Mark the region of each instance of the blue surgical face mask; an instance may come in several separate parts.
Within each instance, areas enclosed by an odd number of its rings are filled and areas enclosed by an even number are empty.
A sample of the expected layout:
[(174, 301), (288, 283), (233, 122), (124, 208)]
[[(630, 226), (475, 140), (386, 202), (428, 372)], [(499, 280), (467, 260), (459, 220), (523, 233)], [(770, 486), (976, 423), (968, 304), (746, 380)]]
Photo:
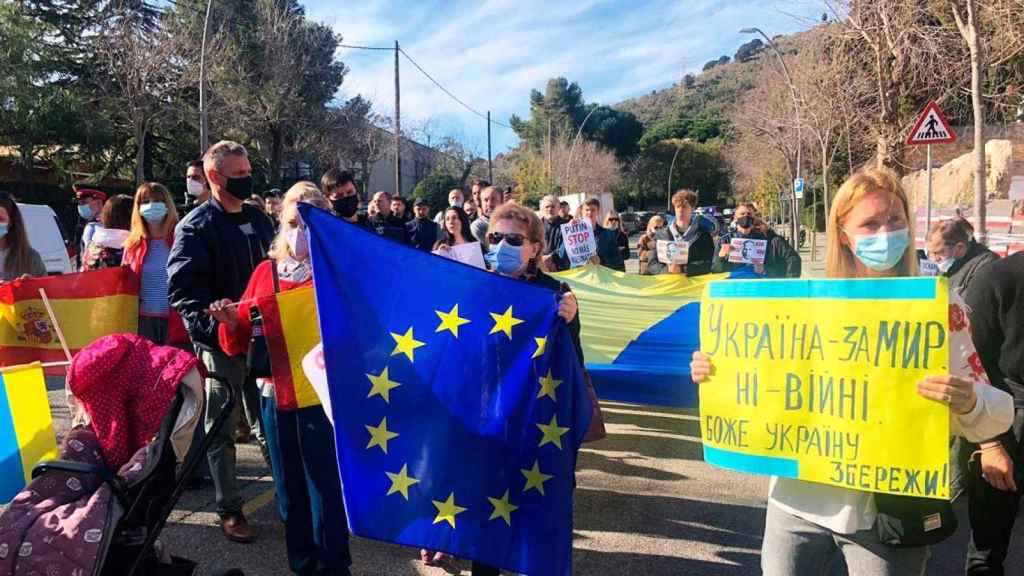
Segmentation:
[(493, 270), (499, 273), (509, 275), (516, 273), (523, 267), (522, 258), (523, 246), (512, 246), (504, 240), (496, 245), (490, 245), (488, 251), (485, 255), (485, 260)]
[(77, 209), (79, 214), (81, 218), (88, 221), (92, 219), (94, 215), (93, 211), (91, 206), (87, 204), (79, 204)]
[(166, 216), (168, 212), (167, 206), (161, 202), (149, 202), (141, 205), (139, 210), (142, 217), (148, 222), (155, 223), (162, 221)]
[(891, 269), (901, 260), (909, 245), (909, 238), (908, 229), (902, 229), (872, 234), (861, 234), (855, 235), (855, 243), (854, 254), (862, 264), (875, 271), (883, 271)]
[(6, 223), (0, 223), (0, 238), (2, 238), (6, 237), (9, 228), (9, 224), (5, 222)]
[(946, 275), (956, 262), (956, 258), (951, 257), (940, 260), (939, 259), (936, 263), (940, 272)]

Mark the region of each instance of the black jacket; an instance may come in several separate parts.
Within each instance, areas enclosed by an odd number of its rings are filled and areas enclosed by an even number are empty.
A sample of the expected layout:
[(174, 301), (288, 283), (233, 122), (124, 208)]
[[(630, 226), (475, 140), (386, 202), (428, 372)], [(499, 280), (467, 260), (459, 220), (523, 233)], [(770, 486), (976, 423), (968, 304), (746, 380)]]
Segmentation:
[[(685, 274), (692, 277), (710, 273), (716, 256), (716, 249), (714, 224), (702, 216), (695, 215), (695, 218), (700, 218), (698, 225), (699, 229), (696, 236), (690, 244), (689, 248), (688, 263), (682, 268)], [(674, 237), (667, 227), (654, 231), (646, 271), (652, 275), (668, 273), (668, 265), (658, 261), (656, 248), (658, 240), (673, 241)]]
[(545, 247), (542, 255), (551, 255), (553, 263), (558, 271), (568, 270), (570, 266), (569, 260), (563, 249), (563, 237), (561, 233), (561, 226), (570, 221), (557, 217), (554, 221), (550, 221), (545, 218), (542, 220), (544, 228), (545, 240)]
[[(179, 313), (194, 344), (211, 350), (220, 350), (218, 339), (218, 323), (205, 311), (213, 301), (226, 298), (236, 300), (243, 294), (253, 271), (263, 258), (253, 258), (249, 237), (243, 234), (236, 222), (215, 199), (211, 199), (191, 212), (177, 225), (168, 263), (168, 276), (170, 305)], [(243, 204), (242, 211), (253, 229), (254, 247), (264, 258), (273, 238), (273, 225), (270, 219), (257, 208)]]
[(625, 262), (618, 242), (619, 231), (614, 229), (605, 228), (599, 225), (594, 225), (594, 233), (597, 246), (597, 254), (603, 266), (619, 271), (625, 271)]
[(987, 264), (999, 260), (999, 256), (992, 252), (983, 245), (972, 240), (964, 257), (957, 260), (946, 274), (949, 279), (949, 286), (962, 296), (979, 271)]
[(404, 244), (410, 244), (409, 233), (406, 227), (406, 223), (393, 215), (382, 218), (378, 215), (368, 217), (367, 222), (368, 226), (373, 229), (380, 235)]
[(981, 267), (963, 295), (969, 308), (972, 338), (982, 364), (993, 385), (1012, 393), (1016, 407), (1024, 409), (1024, 253), (1018, 253)]
[[(764, 277), (769, 278), (800, 278), (802, 271), (802, 260), (786, 239), (769, 229), (765, 234), (751, 234), (750, 239), (767, 240), (764, 267)], [(746, 264), (732, 263), (725, 259), (717, 258), (712, 268), (713, 272), (728, 272), (739, 267), (746, 266)], [(728, 242), (732, 239), (741, 236), (735, 235), (723, 238), (723, 242)]]
[(439, 228), (437, 224), (428, 218), (415, 218), (406, 224), (410, 244), (415, 247), (424, 251), (432, 251), (438, 239)]

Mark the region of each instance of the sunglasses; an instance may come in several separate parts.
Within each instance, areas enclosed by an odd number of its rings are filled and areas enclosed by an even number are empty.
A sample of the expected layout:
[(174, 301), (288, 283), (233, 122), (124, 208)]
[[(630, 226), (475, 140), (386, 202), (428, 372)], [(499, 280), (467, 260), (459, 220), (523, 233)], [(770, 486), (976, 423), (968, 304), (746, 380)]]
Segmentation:
[(494, 245), (498, 244), (504, 240), (508, 244), (515, 247), (522, 246), (526, 239), (524, 235), (517, 233), (510, 233), (506, 234), (494, 232), (487, 235), (488, 243)]
[(616, 218), (611, 218), (613, 219), (609, 219), (609, 222), (614, 222), (618, 223), (620, 220)]

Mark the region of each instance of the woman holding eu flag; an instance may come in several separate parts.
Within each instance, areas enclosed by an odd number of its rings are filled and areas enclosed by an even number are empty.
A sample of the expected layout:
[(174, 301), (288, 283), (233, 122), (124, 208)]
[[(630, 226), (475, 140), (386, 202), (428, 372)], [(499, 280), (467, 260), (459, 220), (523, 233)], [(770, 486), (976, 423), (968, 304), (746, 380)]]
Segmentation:
[[(948, 502), (872, 493), (787, 478), (772, 477), (760, 565), (765, 576), (813, 576), (829, 574), (832, 561), (842, 554), (851, 575), (917, 575), (925, 573), (929, 545), (948, 536), (953, 514)], [(867, 169), (851, 176), (837, 193), (829, 215), (826, 272), (828, 278), (880, 278), (917, 276), (917, 266), (908, 198), (897, 177), (885, 170)], [(984, 441), (1006, 431), (1013, 419), (1012, 397), (987, 383), (983, 372), (962, 369), (973, 349), (966, 325), (950, 328), (951, 353), (950, 366), (952, 374), (931, 376), (916, 384), (919, 396), (949, 405), (951, 431), (973, 441)], [(705, 382), (714, 370), (712, 358), (696, 351), (690, 364), (694, 382)]]
[[(321, 404), (299, 405), (295, 391), (285, 395), (280, 387), (295, 384), (261, 379), (264, 396), (263, 411), (268, 447), (280, 514), (285, 524), (286, 547), (290, 568), (297, 575), (349, 576), (350, 557), (347, 526), (335, 453), (333, 430)], [(250, 311), (258, 298), (311, 284), (312, 278), (307, 236), (297, 209), (298, 202), (305, 202), (326, 210), (331, 210), (327, 200), (312, 182), (299, 182), (289, 189), (282, 202), (280, 229), (270, 248), (269, 259), (257, 266), (239, 303), (222, 300), (211, 305), (211, 312), (220, 323), (219, 343), (229, 355), (247, 354), (253, 333)], [(294, 399), (294, 405), (285, 405), (285, 397)]]
[[(577, 300), (565, 285), (541, 271), (540, 262), (544, 247), (544, 227), (542, 221), (533, 211), (519, 205), (507, 203), (498, 207), (491, 215), (487, 232), (488, 250), (484, 258), (492, 271), (507, 277), (515, 278), (547, 288), (560, 294), (558, 314), (568, 325), (574, 345), (582, 364), (583, 355), (580, 340), (580, 325)], [(440, 567), (451, 573), (459, 573), (451, 557), (443, 553), (421, 550), (421, 558), (426, 565)], [(472, 576), (499, 576), (499, 568), (474, 562), (472, 566)]]

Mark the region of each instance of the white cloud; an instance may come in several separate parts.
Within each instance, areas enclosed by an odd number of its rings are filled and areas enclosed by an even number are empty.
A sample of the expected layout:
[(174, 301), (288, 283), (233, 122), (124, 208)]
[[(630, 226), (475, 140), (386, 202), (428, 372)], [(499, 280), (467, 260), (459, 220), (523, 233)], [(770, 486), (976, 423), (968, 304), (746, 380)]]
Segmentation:
[[(747, 38), (737, 32), (741, 26), (758, 25), (770, 33), (789, 32), (806, 26), (780, 10), (810, 15), (812, 0), (757, 4), (739, 0), (650, 0), (640, 3), (605, 0), (486, 0), (482, 2), (394, 2), (367, 0), (337, 9), (327, 0), (306, 0), (309, 16), (333, 26), (347, 44), (390, 46), (397, 37), (405, 51), (441, 83), (478, 111), (491, 110), (493, 117), (505, 123), (513, 113), (527, 116), (530, 89), (542, 90), (549, 77), (564, 76), (580, 84), (587, 101), (612, 103), (676, 83), (686, 71), (698, 71), (704, 62), (723, 54), (731, 54)], [(457, 104), (403, 59), (401, 63), (402, 111), (404, 125), (431, 124), (436, 137), (458, 133), (471, 142), (486, 141), (486, 123)], [(373, 100), (379, 113), (391, 115), (393, 108), (393, 52), (341, 50), (338, 55), (351, 68), (338, 97), (361, 94)], [(517, 143), (512, 130), (494, 127), (495, 154)]]

